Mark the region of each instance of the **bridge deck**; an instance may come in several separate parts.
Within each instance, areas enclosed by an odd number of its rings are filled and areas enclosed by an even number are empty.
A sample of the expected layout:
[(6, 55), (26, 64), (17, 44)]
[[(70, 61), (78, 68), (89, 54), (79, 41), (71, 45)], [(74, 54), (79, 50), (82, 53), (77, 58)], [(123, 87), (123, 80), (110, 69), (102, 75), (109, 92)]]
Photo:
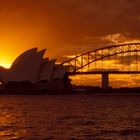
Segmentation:
[(103, 73), (112, 74), (140, 74), (140, 71), (94, 71), (90, 72), (68, 72), (68, 75), (82, 75), (95, 74), (105, 74)]

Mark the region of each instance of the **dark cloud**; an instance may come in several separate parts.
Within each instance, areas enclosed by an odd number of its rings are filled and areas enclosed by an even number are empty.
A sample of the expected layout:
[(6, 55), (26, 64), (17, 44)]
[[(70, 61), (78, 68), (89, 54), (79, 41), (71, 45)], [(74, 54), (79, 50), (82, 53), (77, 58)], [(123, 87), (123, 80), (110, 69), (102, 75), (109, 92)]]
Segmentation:
[(140, 1), (138, 0), (118, 0), (114, 1), (110, 0), (21, 0), (23, 1), (15, 0), (0, 0), (0, 16), (1, 24), (0, 28), (1, 30), (0, 41), (3, 41), (3, 38), (7, 37), (9, 41), (18, 42), (17, 44), (13, 43), (19, 50), (37, 45), (43, 47), (47, 47), (50, 56), (58, 57), (63, 55), (80, 53), (89, 50), (96, 48), (101, 45), (107, 45), (105, 44), (116, 43), (112, 40), (105, 37), (108, 37), (106, 36), (119, 34), (124, 37), (120, 42), (130, 39), (140, 39), (140, 9), (139, 11)]

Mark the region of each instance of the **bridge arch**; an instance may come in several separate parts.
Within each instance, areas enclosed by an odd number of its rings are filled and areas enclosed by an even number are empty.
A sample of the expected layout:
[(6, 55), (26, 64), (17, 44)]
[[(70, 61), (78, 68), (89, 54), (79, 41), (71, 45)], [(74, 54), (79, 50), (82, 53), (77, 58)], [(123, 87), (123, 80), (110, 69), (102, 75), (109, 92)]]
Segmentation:
[(127, 43), (129, 44), (124, 44), (109, 46), (102, 48), (97, 49), (90, 51), (87, 52), (79, 55), (69, 60), (62, 63), (64, 65), (68, 66), (69, 68), (68, 72), (78, 72), (80, 70), (93, 63), (103, 59), (109, 57), (116, 55), (127, 53), (131, 53), (132, 52), (136, 53), (140, 52), (140, 43)]

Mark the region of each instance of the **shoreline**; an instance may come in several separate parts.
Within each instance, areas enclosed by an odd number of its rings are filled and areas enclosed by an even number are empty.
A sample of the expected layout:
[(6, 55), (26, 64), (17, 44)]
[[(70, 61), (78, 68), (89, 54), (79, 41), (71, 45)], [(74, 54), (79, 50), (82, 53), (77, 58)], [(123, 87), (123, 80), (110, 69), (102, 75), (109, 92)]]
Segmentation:
[(101, 96), (111, 96), (126, 95), (140, 95), (140, 91), (132, 91), (128, 92), (119, 90), (104, 90), (96, 91), (92, 90), (90, 91), (86, 90), (82, 91), (72, 90), (65, 90), (57, 91), (41, 90), (0, 90), (0, 95), (86, 95), (84, 96), (88, 95)]

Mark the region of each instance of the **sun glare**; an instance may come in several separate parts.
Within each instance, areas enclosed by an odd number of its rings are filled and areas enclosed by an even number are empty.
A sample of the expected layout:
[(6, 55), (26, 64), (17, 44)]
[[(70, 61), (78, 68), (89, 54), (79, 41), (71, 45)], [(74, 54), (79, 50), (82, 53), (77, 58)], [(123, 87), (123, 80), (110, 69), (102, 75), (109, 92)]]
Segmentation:
[(1, 66), (5, 68), (10, 68), (11, 67), (11, 63), (7, 60), (6, 59), (4, 60), (5, 59), (0, 59), (0, 66)]
[(11, 64), (7, 63), (1, 63), (0, 66), (1, 66), (8, 69), (9, 68), (11, 67)]

